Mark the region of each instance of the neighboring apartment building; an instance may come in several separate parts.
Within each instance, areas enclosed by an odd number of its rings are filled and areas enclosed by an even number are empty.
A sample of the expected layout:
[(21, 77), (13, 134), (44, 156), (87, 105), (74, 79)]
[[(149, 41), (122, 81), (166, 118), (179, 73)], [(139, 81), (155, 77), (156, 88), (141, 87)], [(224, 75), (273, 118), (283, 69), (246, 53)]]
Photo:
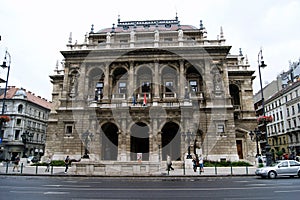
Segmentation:
[(271, 152), (273, 153), (273, 157), (277, 159), (277, 154), (280, 150), (282, 153), (293, 154), (294, 156), (300, 154), (300, 81), (292, 83), (288, 86), (283, 89), (270, 98), (265, 102), (266, 114), (268, 116), (272, 116), (273, 120), (272, 122), (267, 124), (268, 135), (269, 143), (271, 146)]
[[(290, 63), (290, 68), (287, 72), (283, 72), (273, 81), (269, 84), (264, 87), (263, 90), (265, 101), (265, 106), (266, 116), (272, 116), (273, 122), (267, 124), (268, 142), (271, 147), (271, 153), (273, 154), (273, 158), (276, 159), (277, 157), (276, 153), (280, 151), (284, 153), (292, 154), (299, 154), (298, 130), (297, 127), (300, 122), (297, 116), (298, 110), (300, 105), (298, 96), (300, 71), (300, 61), (296, 62)], [(256, 112), (256, 116), (258, 117), (263, 115), (262, 103), (261, 96), (261, 90), (254, 95), (254, 105)], [(258, 127), (264, 134), (266, 129), (263, 123), (259, 124), (258, 123)], [(264, 146), (266, 141), (264, 136), (260, 142), (260, 146), (264, 151)]]
[[(0, 155), (0, 160), (9, 160), (13, 159), (17, 154), (21, 157), (27, 157), (33, 155), (39, 157), (44, 155), (46, 135), (47, 122), (49, 115), (51, 107), (51, 103), (44, 99), (38, 96), (36, 96), (32, 93), (21, 88), (12, 87), (8, 87), (7, 92), (6, 98), (4, 102), (4, 116), (8, 116), (10, 120), (8, 122), (4, 122), (2, 128), (1, 132)], [(4, 93), (4, 89), (0, 89), (0, 108), (2, 111)]]
[[(52, 155), (54, 159), (64, 159), (66, 155), (73, 157), (80, 157), (84, 155), (90, 158), (90, 164), (100, 165), (89, 169), (98, 171), (111, 164), (116, 171), (123, 171), (119, 167), (127, 167), (124, 171), (159, 171), (156, 167), (170, 155), (175, 164), (181, 167), (184, 160), (189, 159), (191, 155), (202, 154), (207, 160), (254, 160), (255, 154), (255, 143), (251, 141), (248, 133), (256, 127), (255, 113), (253, 107), (253, 96), (252, 83), (254, 71), (250, 70), (248, 62), (240, 51), (238, 55), (230, 54), (231, 46), (225, 44), (225, 40), (222, 28), (217, 39), (208, 39), (206, 30), (200, 20), (200, 28), (189, 25), (181, 25), (177, 17), (171, 20), (124, 21), (118, 19), (117, 25), (110, 28), (105, 28), (95, 32), (93, 26), (82, 44), (77, 43), (73, 44), (71, 36), (67, 46), (69, 50), (60, 51), (64, 57), (63, 70), (56, 70), (56, 74), (50, 76), (53, 87), (52, 97), (54, 106), (50, 114), (47, 132), (46, 154)], [(141, 161), (146, 165), (131, 166)], [(119, 162), (123, 165), (112, 165)]]

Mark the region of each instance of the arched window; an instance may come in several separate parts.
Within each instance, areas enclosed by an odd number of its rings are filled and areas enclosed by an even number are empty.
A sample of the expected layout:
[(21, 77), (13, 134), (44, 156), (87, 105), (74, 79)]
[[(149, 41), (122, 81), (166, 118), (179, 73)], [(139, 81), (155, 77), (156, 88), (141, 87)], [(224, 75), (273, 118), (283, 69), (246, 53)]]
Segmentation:
[(23, 105), (21, 103), (18, 107), (18, 113), (22, 113), (23, 111)]
[(229, 88), (231, 97), (232, 97), (232, 105), (235, 106), (240, 106), (240, 93), (239, 88), (238, 86), (234, 84), (230, 84)]

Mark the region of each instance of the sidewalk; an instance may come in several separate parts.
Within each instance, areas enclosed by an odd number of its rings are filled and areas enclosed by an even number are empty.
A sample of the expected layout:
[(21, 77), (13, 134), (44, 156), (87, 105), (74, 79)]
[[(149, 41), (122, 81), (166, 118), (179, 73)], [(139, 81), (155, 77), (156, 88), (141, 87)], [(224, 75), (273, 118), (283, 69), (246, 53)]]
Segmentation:
[[(151, 176), (242, 176), (255, 175), (255, 171), (256, 167), (205, 167), (203, 173), (199, 174), (199, 167), (195, 173), (192, 169), (180, 169), (176, 168), (170, 171), (162, 170)], [(4, 174), (15, 175), (19, 174), (28, 175), (72, 175), (77, 176), (75, 172), (74, 173), (75, 168), (71, 166), (68, 171), (68, 173), (64, 173), (65, 167), (57, 167), (55, 166), (50, 168), (50, 172), (45, 172), (46, 166), (29, 166), (23, 165), (23, 168), (19, 167), (19, 172), (13, 170), (13, 165), (11, 164), (6, 165), (6, 163), (2, 163), (2, 166), (0, 163), (0, 175), (6, 175)]]

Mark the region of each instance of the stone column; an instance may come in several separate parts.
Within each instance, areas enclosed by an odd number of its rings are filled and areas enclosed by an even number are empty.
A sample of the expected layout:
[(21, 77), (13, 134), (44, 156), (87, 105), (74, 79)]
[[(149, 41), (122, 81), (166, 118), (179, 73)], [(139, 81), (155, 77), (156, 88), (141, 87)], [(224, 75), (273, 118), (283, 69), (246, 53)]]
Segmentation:
[(152, 128), (152, 132), (150, 132), (149, 137), (149, 161), (159, 162), (159, 150), (158, 145), (159, 147), (158, 138), (157, 119), (153, 119), (151, 120)]
[(109, 72), (109, 64), (107, 63), (105, 63), (105, 70), (104, 74), (105, 72), (104, 82), (103, 95), (103, 99), (108, 99), (109, 93), (109, 88), (110, 90), (109, 83), (109, 75), (110, 77)]
[(181, 60), (179, 62), (179, 68), (180, 66), (179, 73), (179, 95), (180, 99), (184, 99), (185, 87), (186, 84), (185, 83), (186, 80), (184, 70), (184, 62), (185, 61)]
[(128, 100), (131, 101), (132, 101), (132, 97), (134, 94), (134, 88), (135, 84), (134, 79), (134, 62), (130, 62), (129, 70), (128, 83)]
[(155, 102), (159, 101), (160, 97), (159, 93), (159, 89), (161, 84), (159, 78), (160, 77), (159, 74), (159, 62), (156, 60), (154, 63), (154, 96), (153, 101)]

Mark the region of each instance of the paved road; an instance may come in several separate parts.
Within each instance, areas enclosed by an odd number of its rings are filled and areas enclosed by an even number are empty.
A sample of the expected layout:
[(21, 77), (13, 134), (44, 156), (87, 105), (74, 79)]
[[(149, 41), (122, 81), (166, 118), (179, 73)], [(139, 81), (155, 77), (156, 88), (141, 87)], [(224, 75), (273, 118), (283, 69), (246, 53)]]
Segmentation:
[(0, 177), (0, 183), (1, 187), (0, 194), (1, 199), (20, 199), (25, 200), (29, 199), (50, 200), (65, 199), (79, 200), (112, 199), (205, 199), (223, 200), (232, 199), (262, 199), (266, 200), (270, 199), (279, 200), (283, 199), (294, 200), (299, 199), (300, 187), (300, 178), (289, 178), (270, 180), (272, 179), (261, 179), (253, 176), (239, 177), (191, 177), (187, 178), (169, 177), (160, 178), (154, 177), (150, 178), (139, 178), (135, 177), (129, 178), (113, 178), (60, 176), (0, 176)]

